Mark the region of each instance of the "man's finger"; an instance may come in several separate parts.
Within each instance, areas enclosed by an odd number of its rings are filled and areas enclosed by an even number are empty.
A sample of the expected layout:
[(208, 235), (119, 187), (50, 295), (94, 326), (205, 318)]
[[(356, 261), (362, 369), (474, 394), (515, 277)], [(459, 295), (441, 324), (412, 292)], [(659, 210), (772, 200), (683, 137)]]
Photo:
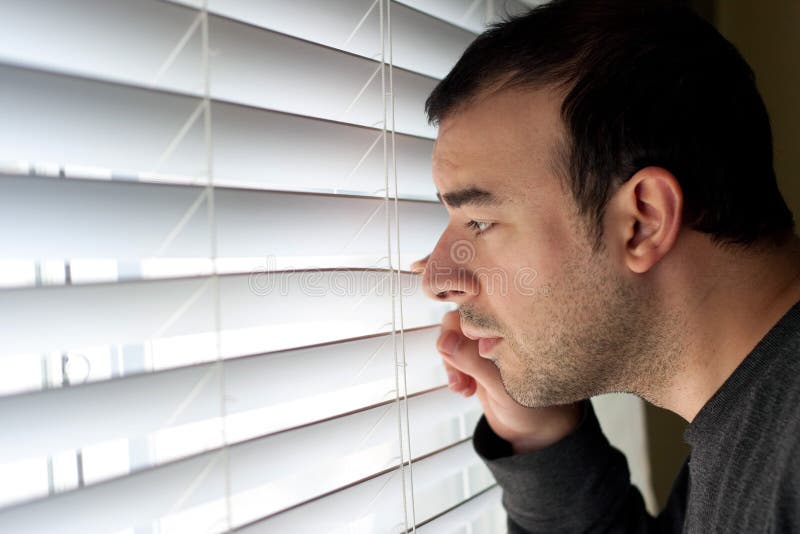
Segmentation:
[(443, 362), (448, 378), (448, 385), (451, 390), (455, 392), (461, 392), (472, 385), (474, 381), (471, 377), (458, 370), (445, 362)]
[(478, 353), (478, 343), (463, 336), (460, 331), (444, 330), (437, 343), (437, 347), (447, 365), (471, 377), (491, 391), (504, 391), (498, 370), (492, 362), (481, 357)]
[(415, 261), (411, 264), (410, 268), (412, 272), (418, 273), (422, 273), (426, 266), (428, 260), (431, 254), (428, 255), (421, 259)]

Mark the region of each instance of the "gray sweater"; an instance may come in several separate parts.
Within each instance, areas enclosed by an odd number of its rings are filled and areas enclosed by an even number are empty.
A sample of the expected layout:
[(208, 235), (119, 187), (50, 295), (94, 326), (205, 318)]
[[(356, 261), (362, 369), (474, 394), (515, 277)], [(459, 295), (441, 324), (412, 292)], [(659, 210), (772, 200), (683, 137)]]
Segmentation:
[(637, 487), (631, 485), (625, 456), (610, 445), (601, 430), (589, 400), (583, 402), (583, 417), (578, 427), (568, 436), (543, 450), (514, 456), (509, 443), (495, 435), (483, 417), (478, 423), (473, 440), (474, 447), (492, 471), (503, 490), (503, 502), (508, 514), (509, 533), (646, 532), (731, 533), (800, 533), (800, 303), (796, 304), (766, 335), (701, 410), (686, 430), (683, 438), (691, 447), (691, 454), (674, 483), (667, 505), (657, 517), (649, 516)]

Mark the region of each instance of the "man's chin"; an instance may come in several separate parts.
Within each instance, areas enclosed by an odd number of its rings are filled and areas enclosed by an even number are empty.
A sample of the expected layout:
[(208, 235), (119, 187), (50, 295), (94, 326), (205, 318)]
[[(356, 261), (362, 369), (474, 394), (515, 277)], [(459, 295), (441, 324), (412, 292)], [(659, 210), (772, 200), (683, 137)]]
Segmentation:
[(502, 368), (495, 362), (500, 370), (501, 381), (506, 392), (510, 398), (523, 407), (532, 408), (546, 408), (573, 403), (581, 399), (565, 398), (568, 396), (563, 393), (559, 394), (554, 391), (543, 391), (530, 388), (520, 384), (516, 384), (513, 380), (508, 380), (504, 374)]
[(521, 387), (515, 386), (513, 380), (508, 379), (500, 363), (496, 360), (491, 360), (499, 370), (503, 387), (510, 398), (519, 404), (524, 407), (535, 408), (541, 406), (534, 406), (530, 405), (531, 401), (531, 392)]

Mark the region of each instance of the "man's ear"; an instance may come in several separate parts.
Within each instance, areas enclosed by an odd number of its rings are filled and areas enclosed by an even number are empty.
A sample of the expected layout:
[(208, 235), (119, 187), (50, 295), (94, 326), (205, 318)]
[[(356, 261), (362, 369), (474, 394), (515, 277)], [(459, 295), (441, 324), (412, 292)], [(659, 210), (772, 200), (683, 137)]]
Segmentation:
[(623, 260), (630, 270), (637, 273), (647, 272), (671, 250), (681, 229), (683, 206), (683, 192), (677, 180), (669, 171), (659, 167), (646, 167), (637, 172), (615, 192), (608, 204), (607, 211), (609, 215), (609, 236), (620, 245), (615, 248), (623, 254)]

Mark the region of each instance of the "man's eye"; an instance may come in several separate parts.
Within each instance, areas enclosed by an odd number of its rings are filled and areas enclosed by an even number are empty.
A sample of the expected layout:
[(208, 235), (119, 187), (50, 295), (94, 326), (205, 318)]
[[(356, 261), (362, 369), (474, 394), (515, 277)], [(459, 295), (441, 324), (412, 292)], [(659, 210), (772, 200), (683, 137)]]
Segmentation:
[(466, 227), (474, 231), (476, 235), (480, 235), (484, 233), (490, 229), (493, 224), (492, 222), (478, 221), (471, 220), (466, 223)]

